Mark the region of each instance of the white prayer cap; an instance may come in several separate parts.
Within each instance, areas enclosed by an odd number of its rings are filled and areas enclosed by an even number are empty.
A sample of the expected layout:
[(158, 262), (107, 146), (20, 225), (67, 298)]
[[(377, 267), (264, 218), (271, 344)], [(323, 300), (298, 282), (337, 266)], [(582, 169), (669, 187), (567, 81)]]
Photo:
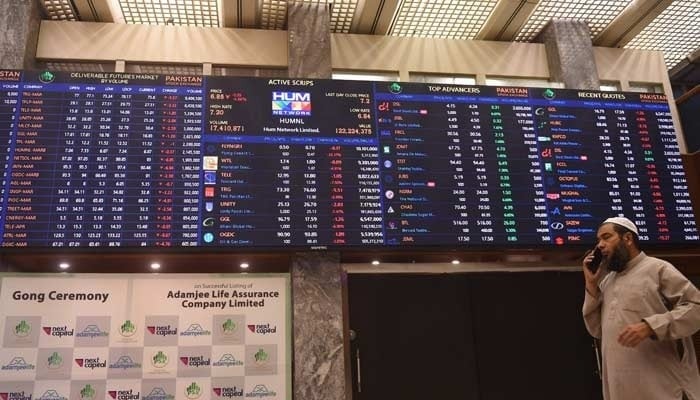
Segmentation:
[(606, 219), (603, 223), (603, 224), (607, 223), (611, 223), (619, 225), (629, 230), (635, 234), (635, 235), (639, 236), (638, 228), (636, 226), (632, 221), (627, 218), (623, 217), (613, 217)]

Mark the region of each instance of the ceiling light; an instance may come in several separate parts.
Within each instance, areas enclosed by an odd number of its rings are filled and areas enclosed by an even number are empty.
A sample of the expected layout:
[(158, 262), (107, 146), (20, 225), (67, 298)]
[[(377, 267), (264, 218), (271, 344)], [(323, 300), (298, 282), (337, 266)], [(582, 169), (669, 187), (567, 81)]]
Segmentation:
[(458, 259), (455, 259), (450, 262), (454, 265), (456, 265), (460, 264), (460, 261)]
[(249, 268), (249, 264), (245, 262), (244, 262), (240, 264), (240, 268), (245, 269)]
[(380, 264), (380, 261), (378, 260), (374, 260), (370, 263), (373, 265), (375, 265), (375, 266)]
[(63, 262), (59, 264), (59, 268), (64, 270), (70, 268), (70, 264), (65, 262)]
[(153, 270), (159, 270), (161, 267), (162, 266), (158, 263), (154, 263), (156, 262), (152, 263), (151, 262), (150, 268)]

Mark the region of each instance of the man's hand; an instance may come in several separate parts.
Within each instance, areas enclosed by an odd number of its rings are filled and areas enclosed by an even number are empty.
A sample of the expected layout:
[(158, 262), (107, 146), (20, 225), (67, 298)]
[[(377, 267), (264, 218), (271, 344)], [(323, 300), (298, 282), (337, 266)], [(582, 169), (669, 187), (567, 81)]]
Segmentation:
[(653, 331), (649, 325), (645, 322), (639, 322), (641, 323), (631, 324), (624, 328), (618, 337), (618, 341), (622, 346), (629, 347), (635, 347), (645, 339), (653, 335)]
[(583, 260), (582, 265), (585, 280), (586, 284), (586, 289), (592, 296), (597, 297), (599, 293), (599, 289), (597, 285), (599, 278), (602, 272), (602, 268), (598, 268), (596, 272), (594, 273), (589, 270), (587, 266), (593, 259), (593, 251), (590, 251)]

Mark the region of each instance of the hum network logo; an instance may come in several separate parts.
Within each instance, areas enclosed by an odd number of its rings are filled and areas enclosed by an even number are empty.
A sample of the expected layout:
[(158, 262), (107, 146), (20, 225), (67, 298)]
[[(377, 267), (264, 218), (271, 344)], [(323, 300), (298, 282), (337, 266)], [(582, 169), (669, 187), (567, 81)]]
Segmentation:
[(307, 92), (290, 92), (274, 91), (272, 94), (272, 111), (273, 115), (296, 116), (311, 116), (311, 94)]

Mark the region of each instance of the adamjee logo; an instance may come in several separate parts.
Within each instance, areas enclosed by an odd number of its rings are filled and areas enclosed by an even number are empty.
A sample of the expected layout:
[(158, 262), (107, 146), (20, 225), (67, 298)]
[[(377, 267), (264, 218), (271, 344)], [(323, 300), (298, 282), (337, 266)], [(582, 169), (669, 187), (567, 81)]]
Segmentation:
[(194, 368), (205, 366), (210, 366), (211, 362), (210, 358), (206, 358), (203, 356), (186, 356), (184, 357), (180, 357), (180, 361), (185, 365), (191, 367), (196, 367)]
[(23, 391), (19, 392), (0, 392), (0, 400), (32, 400), (32, 396), (31, 394), (27, 394)]
[(90, 338), (101, 337), (105, 337), (109, 335), (109, 333), (101, 330), (98, 325), (90, 324), (85, 327), (82, 331), (77, 333), (75, 336), (81, 338), (86, 337)]
[(109, 365), (109, 369), (124, 369), (124, 370), (128, 369), (141, 368), (141, 364), (134, 362), (130, 356), (125, 355), (118, 358), (116, 362)]
[(217, 367), (223, 367), (242, 366), (243, 362), (239, 360), (236, 359), (233, 355), (229, 353), (226, 353), (221, 356), (219, 360), (213, 363), (212, 362), (212, 366)]
[(131, 389), (127, 390), (116, 390), (112, 391), (112, 390), (108, 391), (109, 396), (113, 399), (118, 400), (134, 400), (141, 399), (140, 392), (135, 392)]
[(42, 330), (49, 336), (53, 336), (61, 338), (64, 337), (70, 337), (74, 336), (74, 329), (70, 329), (66, 326), (44, 326)]
[(173, 328), (172, 329), (170, 325), (167, 325), (163, 326), (147, 326), (147, 329), (150, 334), (160, 336), (165, 336), (176, 335), (178, 334), (177, 329), (178, 328)]
[(196, 324), (191, 324), (186, 330), (181, 332), (179, 336), (207, 336), (211, 335), (211, 331), (207, 330), (206, 330), (199, 324), (194, 323)]
[(49, 389), (44, 392), (37, 400), (69, 400), (64, 396), (63, 396), (56, 391), (57, 390)]
[(75, 361), (79, 367), (93, 370), (96, 368), (106, 368), (107, 364), (107, 361), (101, 361), (99, 357), (95, 358), (76, 358)]
[(151, 390), (151, 392), (143, 397), (143, 400), (174, 400), (175, 396), (167, 393), (162, 387), (156, 387)]
[(254, 387), (253, 390), (245, 394), (246, 397), (250, 397), (254, 398), (257, 397), (261, 398), (266, 397), (272, 397), (277, 395), (278, 394), (274, 391), (270, 390), (264, 385), (260, 384)]
[(220, 398), (226, 398), (243, 397), (243, 388), (239, 388), (235, 386), (231, 387), (224, 387), (212, 388), (215, 395)]
[(23, 357), (15, 357), (7, 364), (2, 366), (0, 369), (4, 371), (7, 370), (13, 370), (17, 371), (26, 370), (35, 370), (35, 365), (27, 363)]
[(269, 334), (276, 333), (276, 326), (272, 326), (268, 323), (269, 324), (251, 324), (247, 325), (248, 328), (251, 332), (260, 334), (264, 335)]

